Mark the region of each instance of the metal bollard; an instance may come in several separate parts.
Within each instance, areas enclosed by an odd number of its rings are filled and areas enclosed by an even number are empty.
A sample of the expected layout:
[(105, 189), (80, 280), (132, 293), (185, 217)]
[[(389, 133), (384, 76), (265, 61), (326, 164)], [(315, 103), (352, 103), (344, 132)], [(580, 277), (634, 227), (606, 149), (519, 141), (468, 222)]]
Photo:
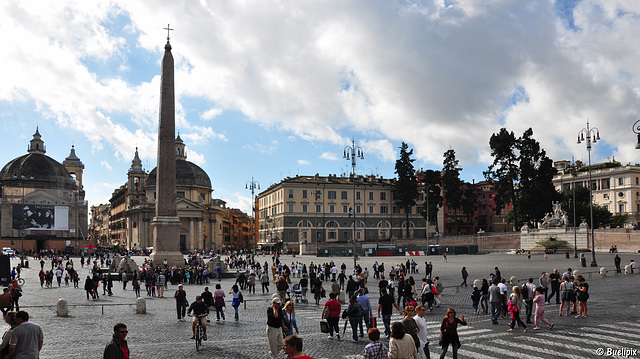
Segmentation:
[(606, 277), (608, 272), (606, 268), (604, 267), (603, 266), (600, 270), (600, 276), (602, 277)]
[(136, 299), (136, 314), (146, 314), (146, 302), (145, 298), (141, 297), (140, 297)]
[(57, 303), (57, 308), (56, 315), (60, 317), (67, 317), (68, 315), (68, 304), (66, 300), (62, 298), (60, 298)]

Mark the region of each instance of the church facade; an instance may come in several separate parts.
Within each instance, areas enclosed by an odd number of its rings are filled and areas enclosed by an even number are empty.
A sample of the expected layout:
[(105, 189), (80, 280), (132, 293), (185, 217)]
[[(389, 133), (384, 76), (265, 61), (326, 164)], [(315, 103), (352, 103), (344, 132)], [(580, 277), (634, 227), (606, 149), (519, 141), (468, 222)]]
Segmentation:
[[(184, 252), (229, 250), (247, 248), (252, 248), (250, 228), (250, 217), (238, 210), (227, 208), (225, 201), (212, 197), (213, 190), (209, 176), (202, 168), (187, 160), (185, 145), (178, 134), (175, 141), (176, 161), (176, 186), (177, 210), (180, 221), (179, 237), (174, 239), (180, 242), (180, 250)], [(118, 245), (128, 249), (137, 248), (148, 248), (153, 246), (153, 231), (151, 223), (155, 215), (157, 175), (157, 167), (147, 173), (142, 167), (137, 148), (127, 175), (127, 182), (113, 192), (110, 202), (109, 224), (108, 228), (111, 245)]]
[(0, 202), (0, 245), (18, 250), (34, 251), (51, 250), (59, 251), (70, 250), (76, 252), (83, 249), (88, 238), (87, 228), (88, 203), (84, 200), (85, 194), (82, 183), (84, 165), (77, 156), (73, 145), (69, 156), (61, 163), (46, 155), (46, 147), (37, 128), (29, 145), (27, 154), (16, 158), (5, 165), (0, 172), (1, 197)]

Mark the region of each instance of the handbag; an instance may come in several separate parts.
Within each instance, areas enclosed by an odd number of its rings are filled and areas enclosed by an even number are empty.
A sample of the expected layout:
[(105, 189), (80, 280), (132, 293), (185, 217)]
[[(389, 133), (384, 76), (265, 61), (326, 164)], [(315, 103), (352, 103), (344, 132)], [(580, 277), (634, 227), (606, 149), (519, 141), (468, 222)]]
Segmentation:
[(327, 321), (325, 320), (321, 320), (320, 323), (320, 328), (322, 333), (330, 333), (330, 329)]
[(329, 317), (329, 311), (327, 308), (324, 312), (323, 317), (322, 315), (322, 319), (328, 319)]

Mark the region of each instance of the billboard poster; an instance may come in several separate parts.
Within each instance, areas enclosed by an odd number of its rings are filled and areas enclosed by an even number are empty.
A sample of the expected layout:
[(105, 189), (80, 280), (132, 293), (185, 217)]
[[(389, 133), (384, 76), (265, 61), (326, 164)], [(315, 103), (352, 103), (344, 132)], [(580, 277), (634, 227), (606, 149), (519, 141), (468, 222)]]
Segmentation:
[(42, 230), (68, 230), (68, 213), (69, 207), (65, 206), (22, 205), (13, 205), (13, 212), (12, 229)]

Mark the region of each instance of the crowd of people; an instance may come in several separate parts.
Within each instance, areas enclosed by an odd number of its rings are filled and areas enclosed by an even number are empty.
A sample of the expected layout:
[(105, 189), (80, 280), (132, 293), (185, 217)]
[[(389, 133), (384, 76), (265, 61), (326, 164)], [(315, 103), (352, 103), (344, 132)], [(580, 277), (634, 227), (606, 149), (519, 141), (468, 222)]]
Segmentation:
[[(332, 260), (324, 263), (281, 262), (279, 254), (273, 254), (271, 262), (258, 262), (254, 256), (231, 255), (223, 260), (227, 272), (235, 273), (235, 283), (223, 290), (221, 267), (210, 268), (197, 256), (189, 257), (184, 269), (147, 261), (130, 274), (119, 268), (115, 274), (103, 268), (114, 259), (108, 253), (103, 254), (80, 259), (81, 266), (90, 268), (84, 287), (88, 299), (98, 300), (100, 284), (104, 295), (113, 295), (113, 280), (120, 280), (124, 291), (130, 281), (137, 297), (144, 284), (148, 297), (163, 297), (168, 284), (178, 285), (174, 297), (178, 321), (185, 321), (186, 316), (192, 316), (192, 331), (194, 336), (196, 326), (201, 326), (204, 334), (203, 339), (207, 341), (207, 322), (211, 322), (215, 308), (216, 321), (225, 321), (227, 299), (234, 310), (234, 321), (240, 321), (239, 308), (244, 299), (244, 293), (254, 295), (256, 282), (260, 282), (262, 294), (267, 294), (273, 288), (266, 319), (270, 355), (275, 359), (281, 350), (292, 358), (310, 358), (302, 354), (302, 340), (298, 328), (295, 302), (307, 303), (307, 293), (312, 293), (316, 305), (322, 305), (321, 316), (326, 323), (328, 340), (343, 340), (340, 335), (340, 319), (351, 328), (351, 341), (357, 343), (366, 335), (369, 340), (362, 352), (364, 358), (416, 358), (422, 354), (430, 359), (430, 345), (425, 315), (443, 304), (444, 287), (431, 262), (425, 262), (423, 274), (414, 259), (387, 267), (382, 263), (375, 262), (371, 269), (357, 265), (349, 270), (344, 262), (340, 266)], [(540, 330), (543, 323), (551, 330), (555, 325), (545, 317), (553, 300), (559, 305), (557, 313), (559, 317), (573, 315), (577, 318), (586, 318), (588, 314), (589, 285), (582, 275), (574, 276), (571, 267), (561, 274), (556, 268), (550, 273), (543, 272), (537, 280), (529, 277), (525, 284), (508, 286), (498, 267), (478, 283), (467, 283), (470, 269), (462, 267), (462, 287), (473, 285), (470, 300), (475, 316), (488, 315), (494, 326), (501, 319), (510, 320), (507, 331), (514, 331), (517, 324), (526, 333), (529, 329), (527, 325), (534, 324), (534, 330)], [(40, 260), (41, 287), (68, 285), (78, 286), (78, 275), (73, 259), (52, 255), (50, 269), (45, 270), (45, 257)], [(444, 357), (450, 348), (455, 359), (461, 344), (457, 332), (458, 325), (467, 325), (465, 312), (458, 317), (455, 308), (448, 308), (439, 326), (440, 358)], [(20, 295), (18, 268), (11, 286), (0, 298), (6, 322), (13, 326)], [(126, 324), (119, 323), (114, 326), (113, 340), (105, 347), (105, 358), (119, 358), (128, 353)], [(199, 291), (191, 304), (184, 285), (204, 285), (204, 291)], [(377, 303), (373, 303), (369, 296), (369, 290), (376, 291)], [(402, 316), (402, 320), (391, 322), (394, 310)], [(11, 298), (7, 307), (3, 306), (3, 295)], [(371, 276), (374, 284), (368, 284)]]

